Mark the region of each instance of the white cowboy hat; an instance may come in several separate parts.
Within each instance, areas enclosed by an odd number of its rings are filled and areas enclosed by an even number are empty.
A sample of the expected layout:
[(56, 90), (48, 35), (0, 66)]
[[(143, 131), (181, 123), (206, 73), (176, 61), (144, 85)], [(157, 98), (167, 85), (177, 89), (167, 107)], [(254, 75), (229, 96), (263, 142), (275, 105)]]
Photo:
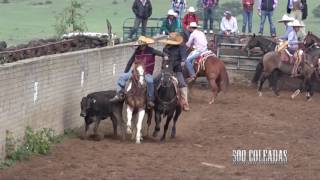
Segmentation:
[(290, 17), (286, 14), (284, 14), (281, 20), (278, 20), (278, 22), (290, 22), (294, 21), (294, 18)]
[(167, 16), (168, 15), (176, 16), (177, 14), (173, 11), (175, 10), (172, 9), (168, 10)]
[(199, 27), (196, 22), (191, 22), (189, 25), (189, 27), (194, 28), (198, 28)]
[(149, 44), (153, 44), (155, 41), (151, 38), (149, 38), (144, 36), (140, 36), (136, 42), (133, 44), (136, 46), (144, 45)]
[(229, 11), (225, 11), (224, 14), (225, 16), (230, 15), (231, 15), (233, 14)]
[(297, 27), (303, 27), (305, 26), (298, 21), (299, 20), (295, 20), (293, 21), (288, 23), (288, 26)]
[(179, 45), (183, 42), (183, 38), (180, 34), (176, 32), (171, 32), (173, 33), (170, 33), (168, 38), (163, 40), (159, 40), (160, 43), (172, 45)]
[(192, 6), (190, 6), (188, 10), (188, 12), (192, 13), (196, 12), (195, 8)]

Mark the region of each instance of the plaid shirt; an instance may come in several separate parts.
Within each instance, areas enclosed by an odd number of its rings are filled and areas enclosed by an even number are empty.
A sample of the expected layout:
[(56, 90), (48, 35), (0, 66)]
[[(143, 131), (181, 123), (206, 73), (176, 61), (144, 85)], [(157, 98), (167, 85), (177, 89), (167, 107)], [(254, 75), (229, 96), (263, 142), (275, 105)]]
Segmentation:
[(218, 4), (218, 0), (202, 0), (202, 3), (204, 7), (213, 7), (217, 5)]

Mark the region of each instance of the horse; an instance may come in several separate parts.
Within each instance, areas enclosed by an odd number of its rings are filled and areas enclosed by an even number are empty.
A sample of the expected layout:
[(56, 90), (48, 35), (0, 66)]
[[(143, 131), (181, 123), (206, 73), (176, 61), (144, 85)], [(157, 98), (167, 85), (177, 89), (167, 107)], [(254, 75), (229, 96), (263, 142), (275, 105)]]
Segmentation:
[(155, 81), (155, 109), (154, 107), (155, 113), (155, 121), (156, 125), (153, 133), (153, 137), (157, 137), (160, 130), (161, 116), (166, 116), (167, 118), (164, 128), (163, 136), (161, 137), (161, 141), (164, 141), (166, 139), (166, 135), (168, 128), (169, 124), (173, 118), (174, 122), (173, 123), (171, 134), (171, 138), (175, 138), (176, 132), (176, 124), (179, 117), (182, 111), (182, 107), (179, 100), (179, 96), (178, 81), (174, 75), (173, 70), (173, 66), (172, 61), (168, 60), (164, 60), (162, 64), (162, 68), (160, 76), (157, 77)]
[[(146, 112), (146, 93), (147, 89), (146, 84), (144, 77), (145, 73), (145, 67), (144, 62), (138, 59), (136, 59), (136, 60), (133, 67), (132, 76), (128, 82), (128, 84), (125, 89), (125, 103), (127, 106), (127, 133), (130, 134), (132, 133), (131, 124), (133, 114), (137, 114), (138, 116), (138, 120), (136, 124), (136, 144), (140, 144), (142, 139), (141, 131), (143, 122), (144, 116)], [(152, 113), (148, 112), (148, 119), (152, 119)]]
[(304, 39), (303, 44), (306, 49), (310, 48), (312, 46), (319, 46), (320, 44), (320, 38), (315, 35), (311, 32), (308, 32), (305, 38)]
[[(215, 101), (219, 92), (225, 92), (227, 89), (229, 85), (229, 77), (225, 66), (223, 61), (218, 58), (213, 52), (209, 50), (198, 58), (195, 61), (193, 65), (194, 68), (196, 73), (196, 79), (199, 77), (206, 77), (211, 87), (212, 95), (210, 99), (209, 104), (213, 104)], [(184, 67), (183, 70), (184, 77), (186, 78), (188, 77), (188, 73), (186, 67)], [(191, 91), (192, 86), (192, 82), (189, 86), (189, 90)], [(190, 48), (186, 51), (189, 53), (193, 50)], [(184, 42), (185, 44), (187, 40), (184, 36)]]

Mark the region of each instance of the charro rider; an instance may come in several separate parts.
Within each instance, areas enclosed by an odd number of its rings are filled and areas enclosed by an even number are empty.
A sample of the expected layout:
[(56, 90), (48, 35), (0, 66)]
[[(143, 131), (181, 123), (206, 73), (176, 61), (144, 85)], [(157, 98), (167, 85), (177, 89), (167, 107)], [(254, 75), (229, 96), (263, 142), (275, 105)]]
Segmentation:
[(193, 66), (194, 61), (204, 52), (207, 51), (207, 45), (208, 43), (206, 37), (204, 33), (197, 28), (199, 27), (196, 22), (191, 22), (189, 26), (189, 30), (191, 33), (191, 34), (187, 43), (186, 42), (186, 46), (189, 48), (191, 48), (193, 47), (194, 49), (188, 56), (185, 61), (186, 66), (190, 76), (187, 81), (189, 83), (195, 80), (196, 76)]
[[(190, 110), (188, 102), (187, 91), (187, 85), (184, 79), (182, 72), (181, 61), (186, 57), (183, 57), (185, 53), (183, 51), (186, 49), (181, 45), (183, 41), (183, 37), (178, 33), (173, 32), (175, 33), (170, 33), (168, 38), (164, 40), (160, 40), (159, 42), (165, 44), (163, 51), (164, 54), (168, 55), (169, 60), (172, 61), (173, 67), (173, 72), (175, 73), (178, 80), (178, 85), (180, 89), (181, 99), (183, 110), (188, 111)], [(157, 76), (155, 80), (155, 84), (160, 80), (160, 76)]]
[[(298, 40), (298, 32), (299, 32), (301, 27), (303, 27), (305, 26), (298, 21), (299, 20), (295, 20), (292, 22), (288, 23), (288, 27), (289, 26), (293, 27), (293, 31), (291, 31), (288, 35), (288, 50), (290, 53), (290, 54), (294, 55), (299, 48), (299, 44), (300, 42)], [(296, 76), (297, 74), (297, 70), (300, 63), (300, 58), (298, 57), (299, 55), (297, 56), (297, 60), (295, 60), (294, 67), (292, 71), (292, 76)]]
[(142, 59), (145, 63), (146, 71), (145, 78), (147, 85), (147, 92), (148, 106), (149, 108), (154, 106), (153, 99), (154, 101), (154, 93), (153, 76), (152, 76), (154, 68), (155, 62), (155, 56), (159, 56), (164, 57), (164, 55), (162, 52), (155, 49), (149, 46), (149, 44), (153, 44), (154, 40), (150, 38), (144, 37), (146, 36), (140, 36), (138, 40), (135, 44), (135, 46), (139, 46), (136, 49), (128, 62), (124, 72), (119, 78), (117, 82), (117, 95), (110, 100), (111, 101), (122, 101), (124, 98), (124, 90), (126, 82), (131, 78), (132, 72), (130, 71), (131, 67), (135, 60), (136, 59)]
[(281, 40), (286, 41), (288, 40), (288, 36), (289, 34), (293, 29), (293, 27), (292, 26), (288, 26), (288, 23), (294, 21), (294, 18), (290, 17), (286, 14), (284, 14), (281, 20), (277, 21), (280, 23), (284, 23), (286, 29), (284, 34), (278, 38)]

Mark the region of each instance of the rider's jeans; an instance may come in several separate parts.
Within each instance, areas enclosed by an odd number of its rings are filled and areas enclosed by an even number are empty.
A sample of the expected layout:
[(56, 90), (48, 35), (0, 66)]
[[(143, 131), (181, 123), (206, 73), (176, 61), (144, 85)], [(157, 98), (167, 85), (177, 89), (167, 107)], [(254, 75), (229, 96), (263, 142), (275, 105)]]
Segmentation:
[[(130, 71), (127, 73), (125, 73), (121, 74), (117, 82), (117, 92), (118, 92), (124, 89), (125, 87), (126, 82), (129, 80), (132, 75), (132, 72)], [(145, 78), (147, 85), (147, 93), (149, 98), (151, 98), (151, 101), (154, 97), (154, 92), (153, 79), (152, 75), (148, 74), (147, 75), (146, 73)]]
[(196, 75), (193, 67), (193, 63), (196, 59), (196, 58), (200, 56), (202, 52), (197, 50), (194, 50), (194, 52), (193, 50), (187, 58), (185, 62), (186, 64), (186, 66), (188, 70), (190, 77), (195, 77)]

